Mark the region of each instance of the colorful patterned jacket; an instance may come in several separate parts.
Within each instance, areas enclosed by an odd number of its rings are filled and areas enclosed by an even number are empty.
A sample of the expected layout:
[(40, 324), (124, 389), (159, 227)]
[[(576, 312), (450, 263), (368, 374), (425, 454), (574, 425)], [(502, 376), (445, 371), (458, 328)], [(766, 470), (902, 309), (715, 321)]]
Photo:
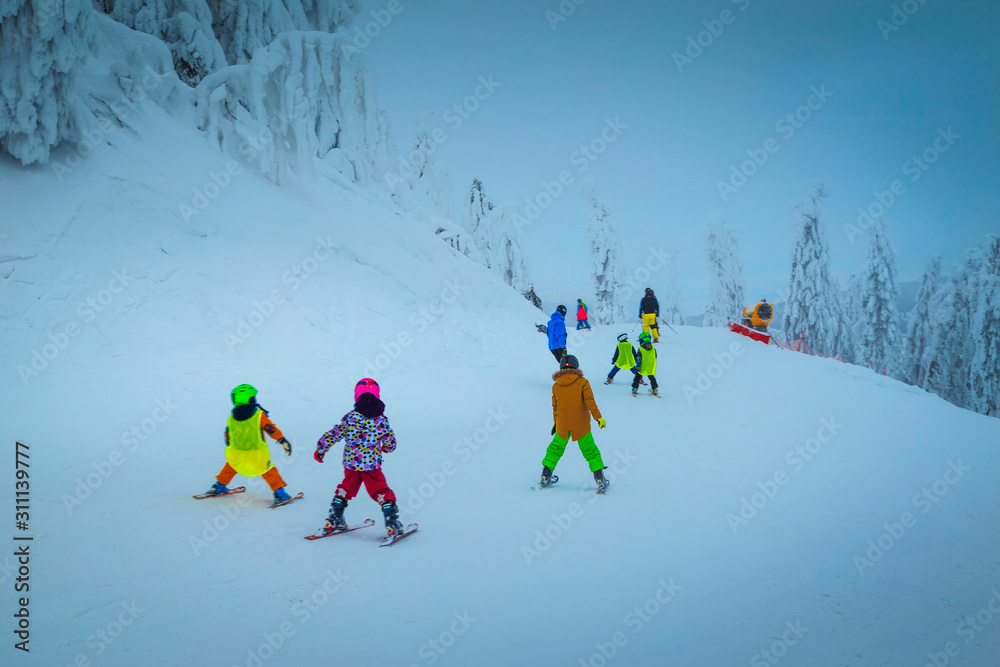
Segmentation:
[(354, 410), (346, 414), (338, 425), (323, 435), (317, 443), (317, 451), (322, 457), (335, 444), (341, 440), (345, 440), (343, 467), (352, 470), (373, 470), (380, 469), (382, 465), (382, 454), (394, 451), (397, 445), (394, 433), (384, 413), (384, 404), (370, 393), (365, 393), (360, 396)]

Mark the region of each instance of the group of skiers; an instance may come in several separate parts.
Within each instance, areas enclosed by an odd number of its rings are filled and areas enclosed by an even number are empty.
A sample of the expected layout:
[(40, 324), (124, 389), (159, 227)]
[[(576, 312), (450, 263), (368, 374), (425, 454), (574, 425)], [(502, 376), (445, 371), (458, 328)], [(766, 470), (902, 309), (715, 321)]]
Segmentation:
[[(600, 494), (606, 490), (608, 482), (603, 473), (604, 466), (599, 449), (594, 441), (590, 425), (592, 416), (602, 430), (607, 425), (599, 410), (590, 384), (579, 368), (579, 360), (573, 355), (567, 355), (565, 317), (568, 309), (563, 305), (558, 305), (547, 324), (549, 350), (559, 362), (559, 370), (553, 376), (552, 400), (553, 408), (552, 440), (547, 448), (539, 485), (544, 488), (559, 479), (552, 474), (570, 439), (577, 443), (594, 476)], [(644, 331), (638, 336), (639, 350), (635, 349), (628, 340), (628, 333), (620, 333), (612, 359), (613, 366), (604, 383), (611, 384), (619, 370), (627, 369), (633, 373), (632, 396), (637, 396), (639, 386), (649, 377), (651, 395), (659, 396), (656, 377), (657, 353), (653, 344), (659, 341), (659, 304), (652, 289), (647, 287), (638, 310)], [(586, 322), (586, 305), (578, 299), (577, 329), (581, 328), (581, 314)]]
[[(382, 473), (382, 454), (394, 451), (397, 445), (395, 435), (384, 413), (385, 405), (380, 399), (380, 387), (374, 379), (364, 378), (357, 382), (354, 392), (354, 409), (346, 414), (338, 424), (319, 439), (313, 457), (320, 464), (332, 446), (341, 440), (345, 441), (343, 459), (344, 479), (336, 488), (327, 519), (320, 535), (328, 535), (348, 529), (343, 513), (349, 501), (355, 497), (363, 483), (370, 497), (382, 508), (388, 537), (399, 537), (405, 532), (399, 517), (396, 497)], [(291, 445), (257, 401), (257, 389), (248, 384), (241, 384), (230, 393), (233, 406), (224, 435), (226, 463), (206, 496), (226, 495), (232, 492), (227, 486), (237, 474), (249, 477), (260, 477), (266, 481), (274, 494), (274, 507), (302, 496), (290, 497), (285, 489), (287, 485), (271, 461), (265, 434), (279, 442), (290, 457), (292, 450)]]

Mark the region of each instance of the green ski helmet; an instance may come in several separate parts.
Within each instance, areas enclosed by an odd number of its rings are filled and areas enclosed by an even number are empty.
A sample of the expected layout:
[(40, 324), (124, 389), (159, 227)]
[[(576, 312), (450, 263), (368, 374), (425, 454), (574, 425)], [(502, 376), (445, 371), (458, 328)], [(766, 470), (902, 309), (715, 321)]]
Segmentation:
[(651, 334), (644, 332), (638, 336), (638, 340), (640, 344), (647, 343), (651, 343), (652, 339)]
[(257, 392), (256, 388), (248, 384), (241, 384), (233, 389), (231, 393), (231, 398), (234, 406), (244, 405), (254, 403)]

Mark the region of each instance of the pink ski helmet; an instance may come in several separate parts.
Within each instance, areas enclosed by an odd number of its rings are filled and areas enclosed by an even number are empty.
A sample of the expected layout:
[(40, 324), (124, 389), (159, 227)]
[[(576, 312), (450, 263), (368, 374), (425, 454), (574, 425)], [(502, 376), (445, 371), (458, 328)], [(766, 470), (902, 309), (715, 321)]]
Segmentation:
[(378, 383), (374, 379), (368, 378), (363, 378), (357, 382), (355, 389), (355, 403), (363, 393), (371, 393), (377, 398), (379, 398), (380, 390)]

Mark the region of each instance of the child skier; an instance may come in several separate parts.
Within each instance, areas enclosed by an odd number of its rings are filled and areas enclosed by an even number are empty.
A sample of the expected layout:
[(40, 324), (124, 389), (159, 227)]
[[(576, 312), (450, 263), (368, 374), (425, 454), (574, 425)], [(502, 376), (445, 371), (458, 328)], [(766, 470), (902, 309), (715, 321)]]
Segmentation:
[(612, 359), (613, 366), (606, 379), (605, 384), (611, 384), (618, 371), (624, 369), (630, 369), (634, 376), (639, 374), (635, 367), (636, 363), (636, 353), (634, 348), (628, 341), (628, 333), (622, 333), (617, 337), (618, 343)]
[(271, 462), (268, 446), (264, 437), (265, 433), (280, 443), (288, 456), (292, 455), (292, 446), (269, 417), (268, 412), (259, 406), (256, 401), (257, 390), (249, 384), (241, 384), (232, 390), (231, 399), (234, 407), (229, 418), (225, 432), (226, 447), (225, 452), (227, 462), (217, 476), (216, 481), (206, 495), (220, 495), (229, 493), (228, 485), (237, 474), (249, 477), (261, 476), (274, 493), (275, 502), (284, 502), (291, 499), (285, 489), (286, 483)]
[(578, 299), (577, 304), (577, 311), (576, 315), (577, 323), (576, 329), (579, 330), (582, 328), (591, 329), (588, 317), (587, 308), (582, 299)]
[(596, 419), (601, 429), (605, 428), (606, 423), (597, 406), (590, 384), (579, 369), (579, 362), (574, 355), (566, 355), (560, 363), (561, 370), (553, 375), (552, 402), (554, 424), (552, 430), (553, 439), (549, 445), (544, 458), (540, 486), (548, 486), (552, 480), (552, 473), (563, 454), (570, 438), (576, 441), (593, 474), (601, 494), (609, 485), (602, 472), (605, 467), (599, 450), (594, 441), (591, 429), (591, 416)]
[(640, 345), (636, 360), (637, 373), (632, 384), (632, 394), (634, 398), (637, 394), (638, 388), (642, 376), (648, 376), (650, 381), (651, 388), (649, 393), (658, 396), (658, 384), (654, 374), (655, 374), (657, 363), (657, 353), (652, 343), (652, 336), (648, 333), (642, 333), (638, 338)]
[(347, 525), (343, 515), (349, 500), (355, 497), (363, 482), (370, 497), (381, 505), (388, 536), (401, 535), (405, 530), (399, 518), (395, 494), (388, 486), (382, 470), (382, 454), (394, 451), (397, 445), (395, 435), (384, 413), (385, 405), (380, 399), (380, 388), (376, 381), (370, 378), (364, 378), (355, 385), (355, 408), (343, 417), (340, 423), (322, 436), (318, 442), (314, 457), (320, 464), (329, 449), (340, 440), (345, 440), (343, 460), (344, 479), (337, 487), (331, 505), (330, 513), (321, 532), (326, 535), (346, 529)]

